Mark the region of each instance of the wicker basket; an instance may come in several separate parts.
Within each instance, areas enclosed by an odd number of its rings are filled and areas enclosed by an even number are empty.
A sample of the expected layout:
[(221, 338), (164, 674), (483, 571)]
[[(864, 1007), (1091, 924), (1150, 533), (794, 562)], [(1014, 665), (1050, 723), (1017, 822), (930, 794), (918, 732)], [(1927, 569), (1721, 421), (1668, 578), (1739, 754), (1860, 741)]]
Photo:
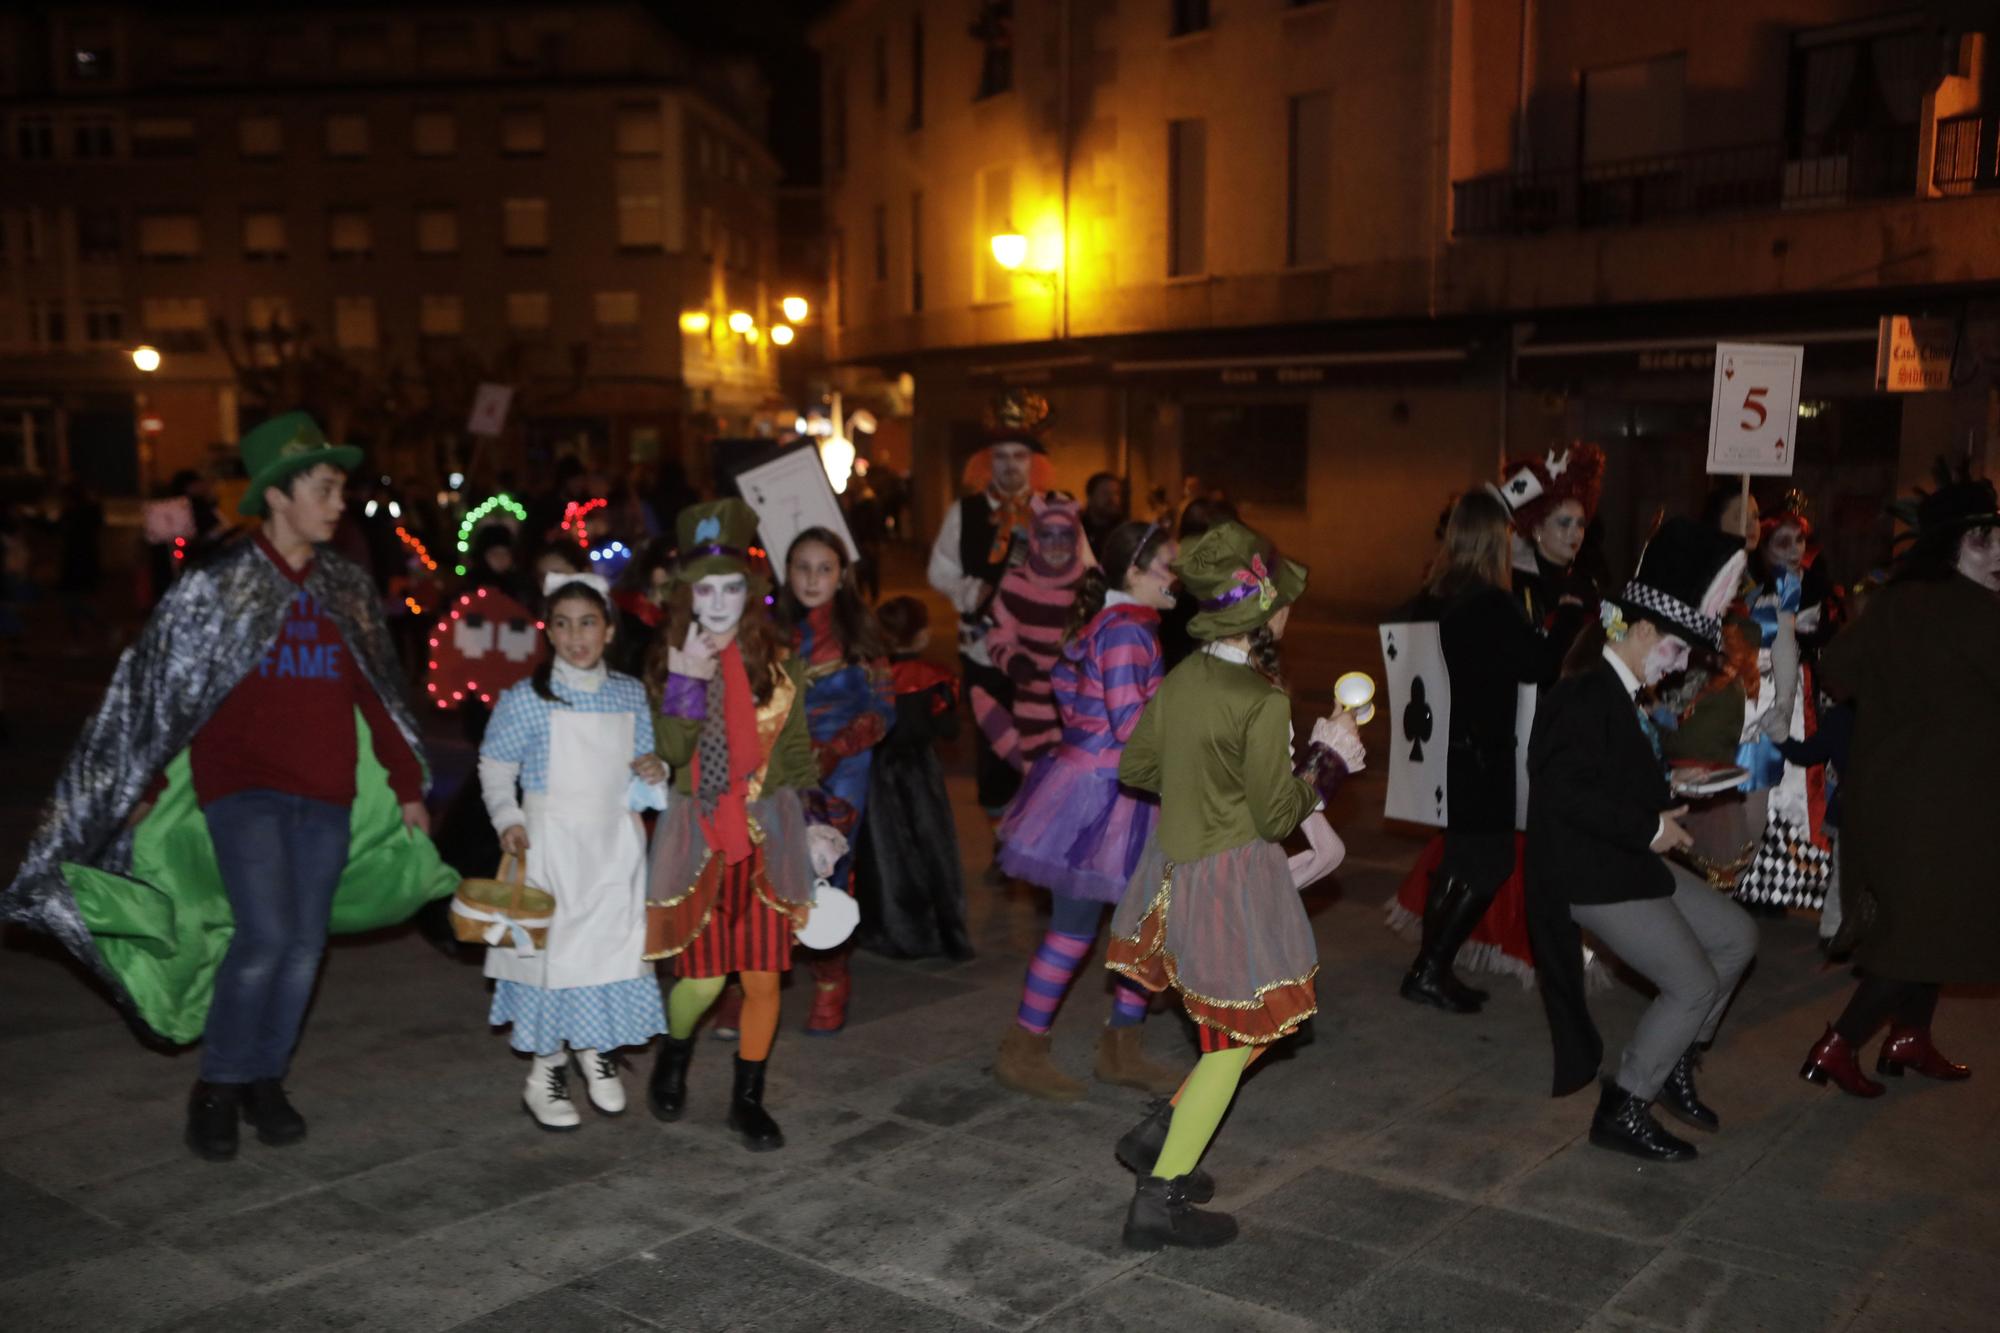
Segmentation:
[[(455, 938), (466, 943), (500, 945), (512, 940), (517, 952), (525, 953), (544, 949), (555, 906), (555, 899), (545, 891), (525, 884), (525, 860), (508, 852), (493, 879), (464, 879), (454, 895), (450, 911)], [(522, 948), (524, 939), (532, 945), (532, 950)]]

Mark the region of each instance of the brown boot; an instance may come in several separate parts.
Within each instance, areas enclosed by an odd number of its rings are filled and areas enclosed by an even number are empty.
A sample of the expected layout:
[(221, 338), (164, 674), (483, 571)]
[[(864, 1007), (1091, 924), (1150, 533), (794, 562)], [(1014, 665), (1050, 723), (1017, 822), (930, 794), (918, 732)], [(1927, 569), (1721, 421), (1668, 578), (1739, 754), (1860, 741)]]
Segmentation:
[(1063, 1075), (1052, 1063), (1050, 1052), (1051, 1038), (1046, 1034), (1036, 1035), (1016, 1024), (1010, 1024), (999, 1050), (994, 1071), (997, 1080), (1006, 1087), (1044, 1100), (1067, 1102), (1081, 1099), (1087, 1091), (1082, 1084)]
[(1120, 1027), (1106, 1027), (1101, 1033), (1096, 1047), (1095, 1076), (1099, 1081), (1149, 1092), (1157, 1096), (1170, 1095), (1178, 1089), (1183, 1079), (1182, 1074), (1150, 1060), (1144, 1054), (1141, 1043), (1142, 1024), (1134, 1024)]

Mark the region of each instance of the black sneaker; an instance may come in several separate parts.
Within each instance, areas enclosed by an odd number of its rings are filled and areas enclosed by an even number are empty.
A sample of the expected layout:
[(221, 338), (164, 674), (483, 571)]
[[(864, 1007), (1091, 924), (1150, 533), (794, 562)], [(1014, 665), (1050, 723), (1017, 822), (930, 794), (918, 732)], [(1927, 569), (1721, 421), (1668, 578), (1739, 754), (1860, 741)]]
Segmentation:
[(270, 1146), (283, 1146), (300, 1141), (306, 1136), (307, 1126), (303, 1118), (289, 1102), (278, 1079), (254, 1081), (245, 1087), (241, 1101), (243, 1118), (252, 1125), (260, 1142)]
[(197, 1081), (194, 1085), (190, 1097), (185, 1142), (197, 1156), (212, 1162), (231, 1161), (237, 1154), (239, 1142), (238, 1127), (243, 1085)]

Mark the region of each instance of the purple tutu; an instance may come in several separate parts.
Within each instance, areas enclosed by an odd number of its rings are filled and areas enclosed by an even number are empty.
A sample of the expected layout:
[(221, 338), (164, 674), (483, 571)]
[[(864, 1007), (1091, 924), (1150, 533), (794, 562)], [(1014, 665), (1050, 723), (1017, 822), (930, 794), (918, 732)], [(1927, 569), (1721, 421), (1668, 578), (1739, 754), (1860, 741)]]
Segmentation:
[(998, 862), (1005, 873), (1067, 897), (1114, 904), (1121, 900), (1158, 817), (1157, 800), (1119, 785), (1115, 766), (1100, 766), (1068, 747), (1061, 747), (1035, 762), (999, 830), (1002, 846)]

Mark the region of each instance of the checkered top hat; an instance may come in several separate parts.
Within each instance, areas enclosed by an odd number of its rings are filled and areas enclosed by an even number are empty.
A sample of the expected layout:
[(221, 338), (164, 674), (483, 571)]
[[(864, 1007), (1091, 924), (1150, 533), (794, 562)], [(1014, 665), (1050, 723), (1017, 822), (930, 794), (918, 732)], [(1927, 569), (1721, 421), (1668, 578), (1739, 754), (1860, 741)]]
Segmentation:
[(1694, 645), (1722, 651), (1722, 614), (1737, 594), (1748, 559), (1741, 540), (1684, 517), (1665, 522), (1642, 552), (1636, 572), (1618, 596), (1612, 599), (1630, 614), (1655, 621), (1662, 628)]

